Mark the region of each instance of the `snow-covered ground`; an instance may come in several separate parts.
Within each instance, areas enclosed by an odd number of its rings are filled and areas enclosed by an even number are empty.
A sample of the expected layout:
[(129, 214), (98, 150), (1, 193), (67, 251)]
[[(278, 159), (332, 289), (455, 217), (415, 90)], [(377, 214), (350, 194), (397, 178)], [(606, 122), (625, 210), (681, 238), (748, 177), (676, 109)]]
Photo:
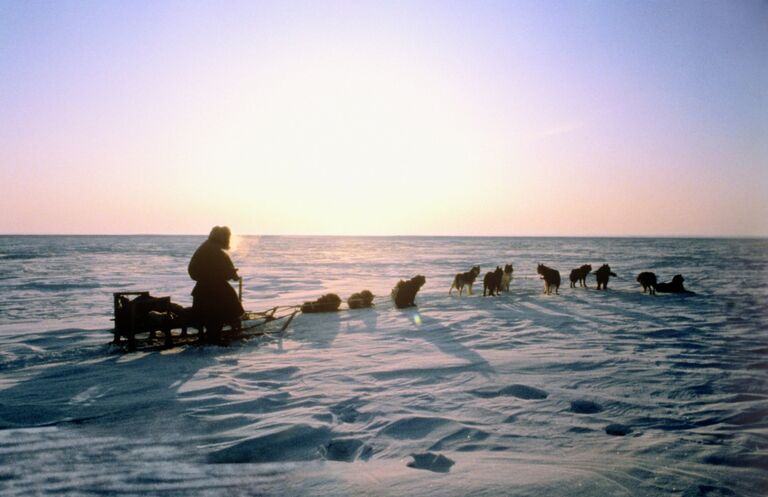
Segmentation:
[[(220, 347), (179, 347), (159, 352), (118, 354), (108, 344), (113, 290), (149, 290), (189, 306), (191, 285), (185, 267), (201, 237), (0, 237), (0, 494), (133, 495), (602, 495), (761, 496), (768, 493), (768, 241), (752, 240), (520, 238), (344, 238), (248, 237), (237, 239), (231, 255), (244, 278), (244, 307), (256, 311), (278, 304), (298, 304), (332, 291), (344, 298), (366, 287), (378, 296), (373, 309), (298, 316), (283, 334), (272, 324), (268, 334)], [(568, 288), (568, 271), (585, 263), (608, 263), (617, 274), (605, 292), (597, 291), (591, 274), (588, 288)], [(695, 295), (644, 295), (634, 276), (649, 269), (666, 282), (680, 272)], [(387, 296), (396, 281), (422, 273), (428, 279), (411, 310), (396, 310)], [(482, 298), (482, 275), (505, 262), (516, 268), (510, 293)], [(478, 263), (483, 268), (473, 296), (447, 295), (454, 274)], [(534, 269), (539, 261), (562, 271), (561, 295), (546, 295)]]

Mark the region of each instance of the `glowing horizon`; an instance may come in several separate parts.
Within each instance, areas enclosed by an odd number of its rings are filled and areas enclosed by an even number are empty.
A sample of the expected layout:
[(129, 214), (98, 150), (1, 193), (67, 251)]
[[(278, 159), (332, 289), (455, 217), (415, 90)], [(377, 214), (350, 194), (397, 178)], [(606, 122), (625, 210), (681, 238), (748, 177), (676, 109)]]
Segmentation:
[(768, 236), (768, 31), (768, 6), (760, 3), (520, 2), (509, 3), (425, 2), (393, 5), (336, 2), (295, 4), (239, 2), (112, 5), (89, 3), (3, 3), (0, 11), (0, 233), (207, 234), (212, 225), (228, 224), (235, 233), (261, 235), (692, 236)]

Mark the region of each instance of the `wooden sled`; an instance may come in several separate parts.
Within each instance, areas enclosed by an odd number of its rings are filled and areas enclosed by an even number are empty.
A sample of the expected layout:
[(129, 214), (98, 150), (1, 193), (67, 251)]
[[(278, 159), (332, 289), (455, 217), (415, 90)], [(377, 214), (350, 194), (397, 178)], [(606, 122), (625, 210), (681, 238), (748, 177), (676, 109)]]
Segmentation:
[[(166, 349), (178, 345), (205, 344), (202, 324), (194, 322), (191, 309), (180, 306), (171, 302), (170, 297), (153, 297), (147, 292), (119, 292), (113, 294), (114, 302), (114, 336), (113, 343), (126, 351)], [(248, 311), (242, 315), (240, 330), (233, 330), (228, 327), (224, 328), (214, 343), (225, 344), (232, 341), (266, 334), (267, 330), (263, 326), (268, 323), (287, 318), (278, 333), (284, 332), (299, 310), (294, 307), (278, 306), (262, 312)], [(194, 334), (189, 333), (190, 328), (196, 330)]]

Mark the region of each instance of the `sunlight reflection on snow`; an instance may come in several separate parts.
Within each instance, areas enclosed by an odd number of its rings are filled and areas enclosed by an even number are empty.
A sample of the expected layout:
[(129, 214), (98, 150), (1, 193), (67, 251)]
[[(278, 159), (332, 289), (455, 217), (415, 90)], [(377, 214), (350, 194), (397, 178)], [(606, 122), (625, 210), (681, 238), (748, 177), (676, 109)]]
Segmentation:
[(159, 351), (160, 355), (173, 355), (178, 354), (184, 352), (187, 348), (188, 347), (180, 346), (179, 346)]
[(116, 361), (118, 363), (126, 363), (131, 362), (142, 359), (152, 354), (149, 352), (135, 352), (130, 354), (126, 354)]

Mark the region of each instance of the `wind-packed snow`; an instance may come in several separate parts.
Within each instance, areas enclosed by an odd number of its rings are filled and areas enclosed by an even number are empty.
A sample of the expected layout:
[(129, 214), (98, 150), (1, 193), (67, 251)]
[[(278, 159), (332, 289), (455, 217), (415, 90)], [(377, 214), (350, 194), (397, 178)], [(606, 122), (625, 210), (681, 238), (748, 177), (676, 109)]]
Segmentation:
[[(266, 335), (236, 341), (228, 346), (184, 346), (162, 351), (122, 353), (110, 346), (113, 291), (146, 290), (190, 306), (192, 283), (186, 273), (187, 262), (202, 237), (0, 237), (0, 493), (4, 495), (351, 495), (762, 496), (768, 493), (768, 243), (764, 240), (521, 238), (423, 238), (243, 237), (236, 240), (230, 255), (244, 278), (244, 305), (251, 310), (301, 303), (332, 291), (343, 298), (367, 288), (377, 296), (374, 309), (298, 315), (283, 334), (279, 322), (268, 326)], [(663, 282), (681, 273), (695, 295), (645, 294), (635, 278), (640, 271), (654, 271)], [(590, 288), (569, 288), (569, 270), (588, 263), (595, 269), (607, 262), (616, 274), (606, 291), (596, 291), (594, 274), (586, 278)], [(419, 274), (427, 279), (412, 309), (396, 310), (387, 295), (396, 282)], [(507, 263), (515, 265), (510, 292), (482, 298), (483, 274)], [(471, 296), (447, 295), (454, 275), (478, 264), (483, 268)], [(558, 295), (545, 295), (535, 267), (539, 262), (560, 270), (563, 280)]]

